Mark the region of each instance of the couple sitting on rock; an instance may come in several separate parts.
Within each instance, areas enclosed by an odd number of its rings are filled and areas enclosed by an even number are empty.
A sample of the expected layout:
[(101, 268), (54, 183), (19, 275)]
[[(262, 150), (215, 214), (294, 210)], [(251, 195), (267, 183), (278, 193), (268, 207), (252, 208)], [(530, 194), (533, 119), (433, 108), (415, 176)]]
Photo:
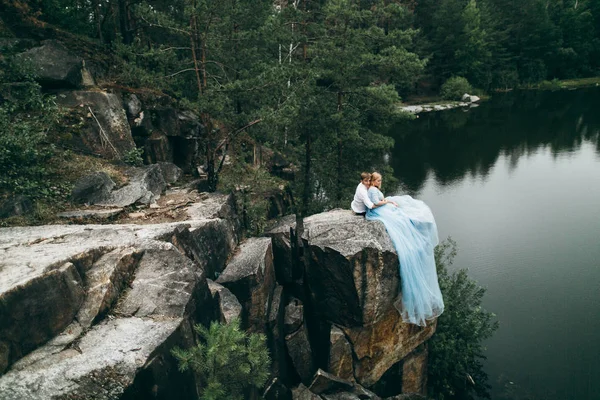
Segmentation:
[(371, 174), (363, 172), (353, 200), (351, 206), (352, 210), (359, 215), (365, 215), (367, 220), (378, 220), (383, 222), (397, 252), (400, 263), (402, 302), (397, 301), (395, 305), (405, 322), (425, 326), (427, 321), (437, 317), (444, 311), (444, 305), (438, 282), (434, 254), (434, 248), (438, 243), (437, 227), (432, 212), (426, 204), (407, 195), (401, 196), (384, 197), (381, 191), (382, 175), (376, 172)]

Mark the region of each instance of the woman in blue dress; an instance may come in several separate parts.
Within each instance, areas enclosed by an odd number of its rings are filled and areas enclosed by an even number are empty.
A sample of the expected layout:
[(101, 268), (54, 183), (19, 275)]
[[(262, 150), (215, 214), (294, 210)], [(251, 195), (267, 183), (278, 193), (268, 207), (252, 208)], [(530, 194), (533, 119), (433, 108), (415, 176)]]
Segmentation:
[(378, 220), (383, 222), (397, 252), (400, 263), (401, 289), (401, 304), (398, 300), (395, 305), (402, 316), (403, 321), (425, 327), (427, 321), (439, 316), (444, 311), (444, 305), (438, 281), (434, 256), (434, 247), (439, 243), (436, 223), (429, 207), (423, 202), (406, 195), (385, 198), (380, 190), (382, 179), (382, 175), (376, 172), (372, 174), (371, 185), (368, 192), (370, 200), (377, 206), (367, 212), (366, 216), (367, 220)]

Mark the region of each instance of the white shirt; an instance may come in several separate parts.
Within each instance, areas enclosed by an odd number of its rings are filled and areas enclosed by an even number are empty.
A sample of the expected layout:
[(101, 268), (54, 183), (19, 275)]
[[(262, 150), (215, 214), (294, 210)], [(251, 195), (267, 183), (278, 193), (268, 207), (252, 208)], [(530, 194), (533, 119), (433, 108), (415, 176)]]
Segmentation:
[(361, 182), (357, 187), (351, 206), (352, 210), (357, 213), (365, 213), (367, 209), (372, 209), (374, 205), (372, 201), (369, 199), (367, 187)]

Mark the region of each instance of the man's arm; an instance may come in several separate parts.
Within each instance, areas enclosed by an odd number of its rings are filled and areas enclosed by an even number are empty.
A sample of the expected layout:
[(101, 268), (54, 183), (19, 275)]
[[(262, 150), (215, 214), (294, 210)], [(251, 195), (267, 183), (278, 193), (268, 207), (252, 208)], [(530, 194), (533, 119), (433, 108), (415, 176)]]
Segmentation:
[(361, 188), (360, 193), (361, 199), (365, 205), (368, 209), (372, 209), (377, 207), (370, 199), (367, 192), (366, 188)]

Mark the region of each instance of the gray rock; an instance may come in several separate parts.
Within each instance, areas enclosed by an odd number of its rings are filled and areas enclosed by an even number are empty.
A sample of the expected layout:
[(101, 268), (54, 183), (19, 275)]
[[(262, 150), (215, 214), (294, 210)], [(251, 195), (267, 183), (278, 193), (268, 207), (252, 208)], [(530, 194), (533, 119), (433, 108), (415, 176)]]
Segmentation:
[(158, 130), (153, 132), (144, 142), (144, 151), (145, 161), (150, 164), (164, 162), (173, 162), (173, 147), (167, 135)]
[(135, 94), (130, 94), (124, 98), (124, 106), (128, 116), (132, 117), (136, 117), (139, 115), (142, 110), (142, 104), (141, 102)]
[(229, 324), (235, 319), (241, 320), (242, 307), (236, 297), (225, 287), (211, 280), (207, 280), (209, 289), (215, 303), (218, 304), (219, 310), (219, 321), (222, 323)]
[(307, 268), (307, 281), (316, 303), (315, 310), (325, 319), (343, 326), (365, 326), (374, 324), (391, 308), (398, 294), (399, 282), (398, 259), (391, 241), (383, 224), (377, 221), (369, 221), (346, 210), (335, 210), (330, 212), (314, 215), (305, 219), (303, 239), (310, 262)]
[(323, 399), (322, 397), (316, 394), (311, 392), (306, 386), (301, 383), (298, 387), (292, 390), (293, 400), (319, 400)]
[(19, 400), (45, 400), (54, 398), (103, 399), (118, 399), (133, 382), (135, 377), (155, 354), (156, 350), (174, 334), (181, 322), (179, 319), (158, 321), (133, 317), (108, 320), (94, 327), (74, 346), (35, 363), (21, 370), (12, 370), (0, 378), (0, 398)]
[(270, 238), (251, 238), (242, 243), (240, 247), (216, 282), (228, 288), (239, 300), (243, 307), (242, 320), (242, 326), (246, 327), (253, 332), (265, 332), (266, 328), (268, 306), (275, 287), (275, 279), (273, 265), (272, 247)]
[(346, 381), (335, 376), (320, 369), (316, 373), (309, 387), (309, 390), (314, 393), (320, 395), (325, 394), (329, 394), (346, 391), (352, 390), (353, 386), (351, 382)]
[[(387, 370), (407, 356), (435, 332), (435, 322), (423, 329), (404, 323), (393, 305), (399, 295), (399, 272), (397, 255), (383, 224), (355, 216), (351, 211), (334, 210), (304, 218), (302, 238), (306, 272), (305, 281), (309, 287), (311, 306), (317, 318), (335, 324), (341, 330), (352, 351), (352, 370), (357, 383), (365, 387), (372, 387)], [(339, 352), (348, 360), (348, 349)], [(341, 362), (333, 357), (335, 364)], [(350, 369), (342, 374), (350, 374)], [(285, 227), (278, 229), (283, 232)]]
[(158, 164), (161, 170), (163, 177), (164, 181), (168, 184), (174, 183), (179, 180), (182, 174), (182, 170), (174, 164), (169, 162), (159, 162)]
[(166, 317), (175, 318), (181, 318), (186, 314), (187, 308), (194, 305), (188, 303), (193, 296), (201, 304), (211, 304), (211, 296), (204, 273), (190, 260), (174, 249), (167, 250), (159, 249), (150, 249), (145, 251), (135, 272), (135, 278), (131, 285), (131, 289), (122, 296), (115, 310), (116, 315), (128, 316), (162, 318)]
[(315, 363), (313, 357), (313, 350), (310, 342), (306, 324), (302, 324), (297, 331), (285, 336), (286, 347), (292, 363), (302, 382), (309, 385), (316, 370)]
[(280, 219), (275, 225), (270, 227), (265, 234), (271, 238), (273, 244), (274, 264), (275, 272), (278, 283), (283, 284), (287, 284), (291, 283), (302, 276), (302, 271), (300, 268), (300, 263), (295, 262), (292, 252), (292, 239), (290, 229), (294, 230), (296, 227), (296, 215), (289, 215)]
[(84, 299), (84, 290), (82, 280), (78, 271), (74, 264), (69, 262), (54, 265), (41, 272), (35, 279), (30, 279), (18, 286), (11, 285), (10, 276), (4, 275), (4, 261), (0, 266), (0, 270), (3, 274), (3, 278), (0, 284), (0, 342), (3, 346), (5, 353), (0, 355), (0, 359), (9, 360), (2, 363), (6, 367), (62, 331), (66, 327), (71, 323)]
[[(228, 253), (236, 244), (233, 224), (216, 217), (211, 219), (202, 218), (181, 223), (146, 225), (59, 225), (31, 227), (0, 228), (0, 365), (5, 369), (31, 351), (68, 330), (72, 332), (82, 329), (77, 319), (85, 325), (99, 321), (108, 313), (107, 306), (114, 303), (116, 280), (129, 285), (128, 272), (132, 264), (121, 264), (124, 256), (115, 260), (112, 267), (107, 263), (101, 269), (98, 264), (114, 250), (132, 247), (146, 251), (160, 250), (169, 254), (178, 253), (169, 241), (176, 242), (180, 230), (187, 231), (196, 243), (202, 242), (205, 250), (196, 252), (198, 264), (224, 264)], [(155, 267), (163, 272), (153, 275), (147, 272), (148, 287), (133, 282), (127, 296), (119, 295), (122, 312), (149, 313), (151, 308), (166, 314), (176, 306), (176, 301), (190, 288), (182, 286), (183, 279), (195, 279), (194, 296), (200, 303), (188, 304), (186, 310), (201, 310), (200, 304), (212, 304), (204, 276), (198, 266), (193, 274), (189, 272), (191, 261), (181, 255), (170, 255), (168, 261), (158, 254), (154, 260), (164, 263)], [(197, 320), (207, 322), (212, 313), (208, 307), (204, 311), (193, 312)], [(149, 261), (145, 259), (137, 268), (136, 276), (141, 277)], [(230, 206), (226, 205), (211, 211), (227, 215), (225, 211)], [(212, 247), (228, 249), (216, 254), (211, 251)], [(64, 348), (63, 340), (59, 339), (55, 347)], [(91, 283), (96, 270), (100, 271), (95, 283)], [(136, 293), (147, 296), (147, 300), (135, 297)], [(54, 354), (57, 349), (52, 347), (45, 354)], [(157, 293), (171, 293), (167, 299)], [(231, 197), (221, 196), (226, 204)], [(168, 281), (175, 278), (180, 279), (175, 283)], [(168, 301), (168, 304), (160, 304), (159, 300)], [(90, 291), (90, 284), (96, 289)], [(68, 332), (63, 337), (71, 337)], [(196, 211), (195, 216), (202, 216)]]
[(81, 131), (81, 135), (73, 135), (72, 146), (86, 150), (110, 159), (121, 159), (127, 153), (136, 148), (131, 133), (131, 129), (120, 99), (117, 95), (99, 91), (71, 91), (57, 96), (57, 102), (61, 105), (72, 108), (81, 107), (88, 115), (85, 125)]
[[(0, 379), (0, 398), (21, 399), (75, 398), (86, 399), (118, 399), (127, 390), (137, 393), (143, 398), (154, 396), (163, 397), (175, 391), (192, 395), (195, 383), (179, 373), (169, 352), (173, 345), (191, 346), (194, 342), (191, 326), (196, 322), (207, 324), (213, 315), (212, 300), (204, 272), (171, 244), (161, 241), (172, 236), (180, 223), (141, 226), (130, 225), (112, 226), (78, 225), (0, 229), (0, 366), (11, 369)], [(212, 221), (188, 221), (189, 228), (198, 229)]]
[(350, 381), (355, 381), (354, 375), (352, 347), (341, 329), (334, 325), (333, 325), (330, 332), (330, 349), (328, 369), (331, 373), (341, 378)]
[(18, 216), (27, 214), (33, 210), (33, 203), (29, 197), (22, 195), (18, 195), (9, 198), (3, 202), (0, 206), (0, 218), (7, 218), (13, 216)]
[(163, 176), (162, 168), (158, 165), (154, 164), (140, 168), (131, 169), (129, 183), (121, 188), (110, 193), (107, 199), (94, 203), (96, 204), (106, 206), (125, 207), (136, 203), (149, 204), (156, 201), (166, 188), (166, 183)]
[(45, 40), (42, 46), (31, 49), (16, 56), (18, 60), (30, 66), (33, 70), (38, 81), (43, 85), (51, 87), (56, 87), (77, 88), (94, 85), (93, 80), (85, 67), (83, 59), (71, 53), (62, 43), (55, 40)]
[(279, 285), (276, 285), (269, 308), (267, 323), (267, 344), (271, 357), (271, 370), (274, 376), (280, 377), (283, 382), (289, 382), (288, 369), (288, 360), (287, 351), (285, 345), (285, 335), (283, 325), (285, 310), (284, 303), (285, 299), (283, 287)]
[(286, 334), (289, 334), (297, 331), (304, 322), (303, 310), (303, 306), (301, 301), (294, 298), (290, 302), (285, 308), (284, 325), (284, 330)]
[(76, 182), (71, 194), (71, 200), (77, 204), (95, 204), (103, 201), (109, 198), (111, 190), (115, 187), (114, 181), (110, 178), (108, 174), (104, 172), (94, 172), (94, 173), (84, 176)]
[(471, 95), (470, 95), (467, 93), (463, 94), (463, 95), (461, 99), (462, 102), (470, 102)]
[(56, 215), (60, 218), (72, 219), (76, 220), (97, 219), (109, 219), (114, 217), (120, 214), (123, 210), (123, 208), (114, 208), (116, 209), (94, 210), (78, 210), (59, 213)]

